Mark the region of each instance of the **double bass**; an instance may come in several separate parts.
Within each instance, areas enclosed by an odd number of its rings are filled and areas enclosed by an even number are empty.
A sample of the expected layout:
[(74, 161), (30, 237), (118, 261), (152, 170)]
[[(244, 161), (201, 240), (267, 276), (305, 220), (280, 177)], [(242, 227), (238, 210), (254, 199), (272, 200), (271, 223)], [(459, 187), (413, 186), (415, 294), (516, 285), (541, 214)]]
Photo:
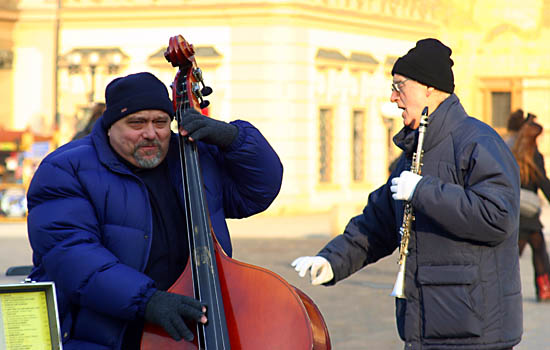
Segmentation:
[[(307, 295), (270, 270), (238, 261), (227, 256), (217, 241), (209, 217), (196, 143), (180, 135), (179, 144), (185, 200), (186, 226), (189, 242), (189, 259), (183, 272), (167, 292), (192, 296), (206, 305), (208, 322), (204, 324), (187, 323), (195, 335), (193, 342), (173, 340), (159, 325), (145, 324), (141, 345), (142, 350), (172, 349), (185, 350), (303, 350), (331, 350), (331, 344), (327, 328), (319, 309)], [(179, 35), (170, 38), (165, 57), (173, 66), (179, 68), (172, 85), (173, 100), (178, 126), (182, 126), (183, 112), (190, 107), (200, 110), (209, 105), (204, 98), (213, 91), (204, 84), (201, 71), (194, 58), (194, 47)]]

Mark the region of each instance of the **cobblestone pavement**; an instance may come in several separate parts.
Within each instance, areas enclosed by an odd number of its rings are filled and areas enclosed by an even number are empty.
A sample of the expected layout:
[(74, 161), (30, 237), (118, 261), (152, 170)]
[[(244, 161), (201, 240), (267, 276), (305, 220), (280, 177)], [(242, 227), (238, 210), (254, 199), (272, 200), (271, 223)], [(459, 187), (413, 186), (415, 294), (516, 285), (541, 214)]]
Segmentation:
[[(315, 254), (330, 238), (281, 239), (262, 240), (258, 239), (235, 239), (234, 244), (234, 258), (243, 261), (268, 268), (284, 277), (288, 282), (302, 290), (313, 299), (323, 315), (328, 326), (334, 350), (396, 350), (403, 349), (403, 345), (397, 333), (394, 315), (394, 298), (390, 296), (397, 273), (397, 254), (386, 258), (360, 271), (332, 287), (311, 286), (306, 278), (300, 279), (289, 264), (296, 256)], [(526, 250), (520, 261), (523, 287), (524, 313), (524, 334), (522, 342), (514, 350), (550, 350), (550, 334), (548, 326), (550, 322), (550, 303), (537, 303), (534, 296), (533, 274), (530, 251)]]
[[(312, 287), (306, 278), (301, 279), (289, 265), (292, 260), (298, 256), (315, 254), (331, 237), (317, 233), (296, 238), (273, 238), (261, 239), (235, 235), (233, 242), (235, 259), (270, 269), (304, 292), (314, 300), (324, 317), (330, 333), (333, 349), (338, 350), (394, 350), (403, 349), (403, 345), (397, 334), (394, 317), (394, 298), (389, 296), (394, 283), (397, 270), (396, 255), (386, 258), (331, 287)], [(548, 326), (550, 322), (550, 303), (537, 303), (534, 297), (533, 274), (530, 252), (527, 248), (521, 259), (524, 308), (524, 338), (515, 350), (550, 350), (550, 334)], [(24, 223), (18, 224), (2, 223), (0, 229), (0, 284), (20, 282), (20, 277), (7, 277), (3, 275), (9, 266), (30, 264), (31, 252), (27, 242)]]

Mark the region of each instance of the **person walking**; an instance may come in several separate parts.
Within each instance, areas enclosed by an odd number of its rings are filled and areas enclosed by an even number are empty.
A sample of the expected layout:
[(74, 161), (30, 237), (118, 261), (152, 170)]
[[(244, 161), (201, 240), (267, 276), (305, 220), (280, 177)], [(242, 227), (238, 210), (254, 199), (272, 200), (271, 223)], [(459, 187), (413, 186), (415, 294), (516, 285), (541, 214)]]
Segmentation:
[(508, 146), (512, 148), (515, 142), (518, 133), (525, 120), (524, 113), (523, 109), (518, 109), (513, 112), (510, 115), (507, 122), (507, 133), (503, 138)]
[[(528, 114), (518, 133), (512, 149), (514, 155), (519, 165), (522, 191), (529, 191), (537, 195), (539, 188), (550, 202), (550, 181), (547, 176), (544, 165), (544, 157), (538, 150), (536, 139), (543, 132), (543, 127), (535, 121), (536, 116), (532, 114)], [(540, 220), (540, 210), (534, 212), (520, 211), (519, 232), (519, 254), (521, 255), (527, 243), (531, 247), (532, 253), (532, 262), (534, 270), (536, 297), (538, 301), (550, 301), (550, 263), (543, 233), (542, 232), (543, 226)]]

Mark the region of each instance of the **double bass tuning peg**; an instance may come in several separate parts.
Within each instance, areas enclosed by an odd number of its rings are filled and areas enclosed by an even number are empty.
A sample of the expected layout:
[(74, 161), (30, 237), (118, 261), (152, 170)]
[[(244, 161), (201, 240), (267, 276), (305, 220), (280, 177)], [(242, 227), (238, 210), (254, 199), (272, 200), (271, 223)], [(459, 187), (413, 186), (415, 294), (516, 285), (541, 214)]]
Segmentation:
[[(199, 83), (195, 82), (192, 85), (192, 90), (193, 94), (199, 102), (200, 108), (203, 109), (207, 107), (210, 104), (208, 100), (204, 100), (204, 98), (203, 97), (211, 93), (212, 89), (208, 87), (203, 87), (202, 90), (199, 86)], [(211, 91), (205, 91), (209, 93), (205, 94), (204, 93), (205, 89), (209, 89)]]
[(213, 91), (211, 87), (207, 86), (204, 86), (201, 90), (201, 92), (202, 96), (206, 96), (210, 95)]
[(205, 85), (203, 80), (202, 71), (201, 69), (197, 67), (193, 71), (193, 75), (197, 82), (198, 82), (202, 85), (201, 94), (203, 96), (207, 96), (211, 94), (213, 90), (208, 86)]
[[(199, 104), (201, 109), (207, 108), (210, 102), (202, 98), (209, 95), (212, 93), (212, 88), (204, 84), (202, 73), (202, 69), (198, 68), (193, 69), (193, 75), (196, 81), (193, 85), (193, 92), (194, 94), (200, 102)], [(202, 84), (202, 88), (198, 87)]]

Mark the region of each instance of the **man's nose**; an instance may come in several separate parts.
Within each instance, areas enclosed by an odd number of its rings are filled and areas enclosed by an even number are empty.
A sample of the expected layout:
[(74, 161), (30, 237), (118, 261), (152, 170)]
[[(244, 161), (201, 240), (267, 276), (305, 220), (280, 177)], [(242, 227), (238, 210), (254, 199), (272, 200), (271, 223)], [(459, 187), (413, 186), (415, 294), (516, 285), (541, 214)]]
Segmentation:
[(154, 126), (152, 122), (148, 122), (150, 123), (147, 123), (143, 130), (142, 134), (144, 138), (149, 139), (154, 139), (156, 136), (156, 134)]
[(393, 102), (397, 102), (397, 101), (399, 97), (399, 92), (398, 92), (394, 90), (393, 89), (390, 97), (390, 101)]

